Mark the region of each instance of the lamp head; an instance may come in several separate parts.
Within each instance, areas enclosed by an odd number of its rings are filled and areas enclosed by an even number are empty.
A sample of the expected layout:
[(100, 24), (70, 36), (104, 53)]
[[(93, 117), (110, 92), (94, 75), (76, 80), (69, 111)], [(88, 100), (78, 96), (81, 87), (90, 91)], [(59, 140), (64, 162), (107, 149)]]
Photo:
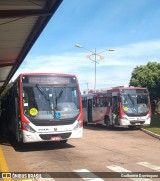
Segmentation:
[(108, 51), (115, 51), (113, 49), (109, 49)]
[(80, 48), (82, 48), (82, 46), (78, 44), (76, 44), (75, 47)]

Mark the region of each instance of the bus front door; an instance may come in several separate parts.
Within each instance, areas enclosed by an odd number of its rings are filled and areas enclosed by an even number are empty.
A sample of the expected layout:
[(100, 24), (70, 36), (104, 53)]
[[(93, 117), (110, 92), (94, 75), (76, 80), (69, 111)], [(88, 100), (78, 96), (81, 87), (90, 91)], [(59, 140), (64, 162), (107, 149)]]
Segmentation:
[(88, 114), (88, 122), (91, 123), (92, 121), (92, 99), (88, 99), (88, 104), (87, 108), (88, 112), (87, 110)]
[(113, 96), (112, 99), (112, 119), (115, 125), (119, 125), (119, 107), (118, 104), (119, 106), (118, 101), (118, 97), (117, 96)]

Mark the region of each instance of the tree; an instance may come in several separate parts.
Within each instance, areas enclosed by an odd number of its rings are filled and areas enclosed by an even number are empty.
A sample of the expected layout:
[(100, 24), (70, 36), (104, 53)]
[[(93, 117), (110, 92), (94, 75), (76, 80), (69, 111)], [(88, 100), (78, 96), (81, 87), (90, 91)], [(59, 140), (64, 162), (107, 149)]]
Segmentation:
[(133, 71), (131, 76), (130, 85), (131, 86), (145, 87), (147, 88), (149, 92), (152, 105), (152, 109), (154, 112), (155, 108), (155, 102), (159, 100), (160, 98), (160, 63), (154, 62), (148, 62), (147, 65), (142, 66), (137, 66)]

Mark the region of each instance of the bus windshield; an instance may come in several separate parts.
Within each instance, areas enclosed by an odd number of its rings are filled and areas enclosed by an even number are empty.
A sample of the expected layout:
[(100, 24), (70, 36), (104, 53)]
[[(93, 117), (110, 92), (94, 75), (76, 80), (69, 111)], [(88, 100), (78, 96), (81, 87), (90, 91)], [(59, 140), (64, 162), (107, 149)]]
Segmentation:
[(122, 94), (121, 99), (122, 97), (122, 108), (124, 112), (128, 115), (143, 115), (148, 113), (149, 109), (148, 94)]
[(23, 111), (26, 116), (28, 116), (34, 120), (39, 119), (37, 120), (44, 119), (67, 119), (74, 118), (79, 114), (80, 104), (79, 106), (78, 90), (76, 86), (71, 86), (67, 85), (67, 86), (62, 85), (54, 86), (56, 85), (51, 85), (27, 84), (23, 84), (23, 91), (22, 95), (23, 103)]

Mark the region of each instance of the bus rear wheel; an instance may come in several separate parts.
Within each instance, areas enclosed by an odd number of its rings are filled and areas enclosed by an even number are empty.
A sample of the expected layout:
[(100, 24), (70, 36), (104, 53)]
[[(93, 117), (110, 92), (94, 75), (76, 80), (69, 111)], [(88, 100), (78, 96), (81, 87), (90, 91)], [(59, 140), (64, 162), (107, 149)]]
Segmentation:
[(109, 117), (106, 117), (105, 120), (106, 128), (109, 129), (111, 128), (110, 121)]
[(137, 126), (133, 126), (129, 125), (128, 127), (130, 130), (134, 130), (136, 127)]
[(63, 144), (67, 143), (68, 140), (66, 139), (67, 140), (62, 140), (59, 142)]

